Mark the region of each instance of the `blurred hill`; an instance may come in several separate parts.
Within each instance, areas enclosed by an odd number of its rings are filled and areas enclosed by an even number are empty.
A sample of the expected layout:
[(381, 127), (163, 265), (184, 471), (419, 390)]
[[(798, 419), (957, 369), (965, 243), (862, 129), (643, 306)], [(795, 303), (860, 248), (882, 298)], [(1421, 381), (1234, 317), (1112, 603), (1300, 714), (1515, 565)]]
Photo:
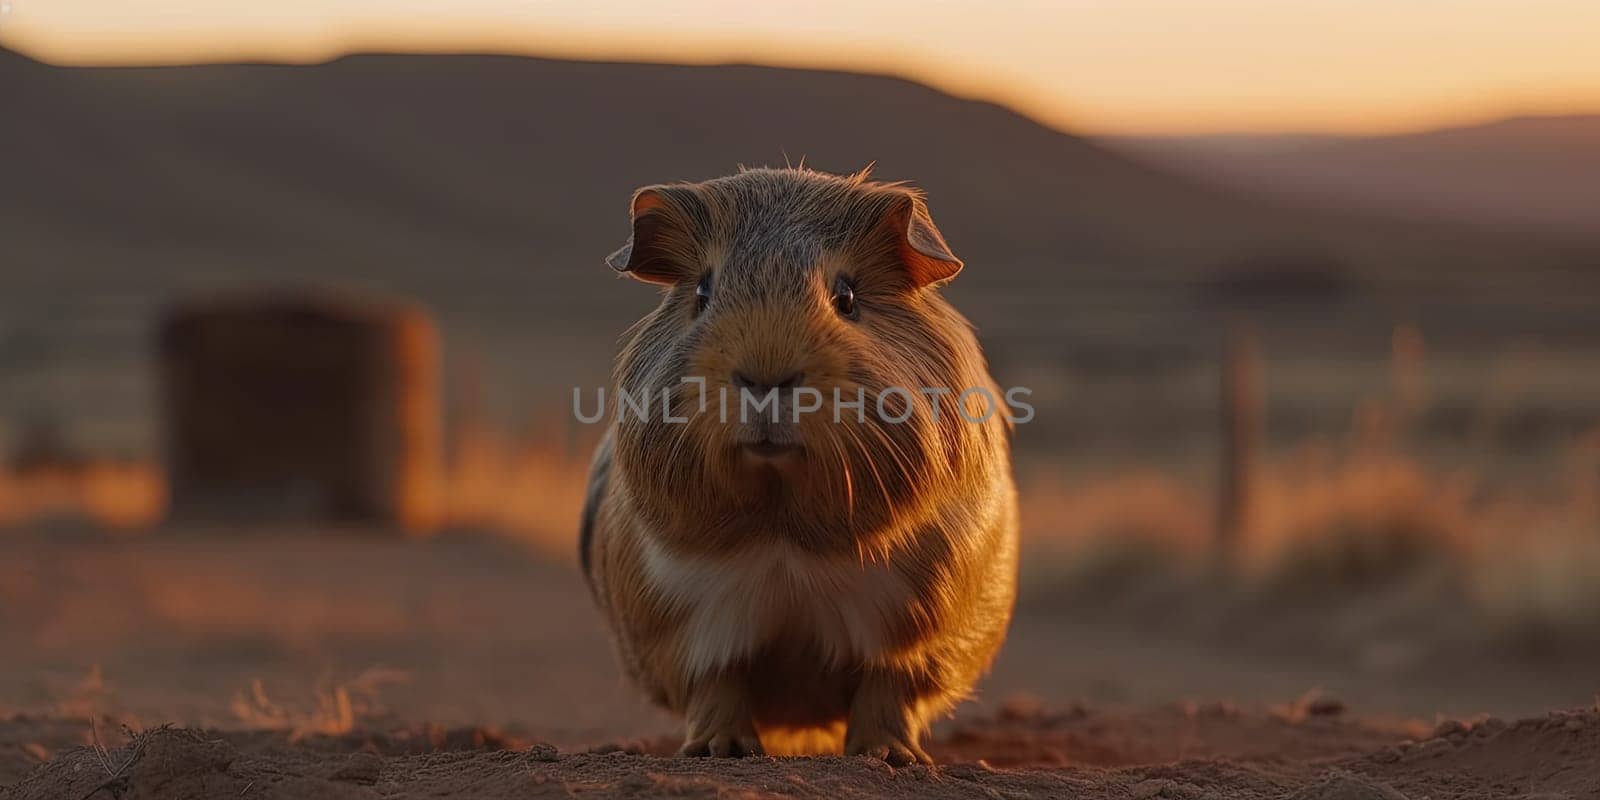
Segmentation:
[[(896, 78), (778, 68), (569, 62), (505, 56), (362, 54), (319, 65), (245, 64), (131, 68), (60, 68), (0, 50), (0, 149), (6, 160), (0, 203), (0, 378), (8, 384), (0, 421), (43, 408), (126, 441), (148, 441), (123, 429), (153, 418), (146, 364), (153, 311), (176, 295), (248, 282), (310, 280), (415, 296), (441, 315), (448, 348), (486, 377), (489, 408), (525, 414), (532, 396), (566, 409), (571, 385), (604, 381), (617, 335), (655, 301), (648, 287), (616, 283), (600, 260), (627, 236), (627, 198), (642, 183), (708, 178), (747, 165), (795, 163), (846, 172), (874, 162), (881, 179), (909, 179), (928, 190), (934, 214), (969, 269), (950, 291), (981, 329), (1005, 380), (1030, 363), (1089, 370), (1161, 369), (1211, 360), (1222, 319), (1240, 313), (1278, 313), (1284, 330), (1335, 348), (1352, 336), (1383, 350), (1396, 320), (1483, 337), (1532, 320), (1553, 336), (1590, 336), (1600, 250), (1541, 237), (1304, 209), (1174, 176), (993, 104), (960, 99)], [(1191, 393), (1190, 415), (1209, 420), (1208, 400)]]
[(506, 281), (535, 293), (553, 280), (593, 287), (599, 258), (625, 235), (625, 199), (637, 184), (718, 176), (742, 165), (799, 161), (838, 172), (876, 163), (881, 177), (913, 180), (929, 190), (936, 214), (961, 253), (991, 279), (1041, 289), (1119, 279), (1186, 280), (1217, 265), (1289, 244), (1334, 256), (1382, 284), (1461, 283), (1515, 249), (1525, 267), (1570, 266), (1563, 254), (1525, 240), (1311, 214), (1219, 192), (1130, 162), (1078, 137), (1052, 130), (996, 105), (957, 99), (904, 80), (848, 74), (738, 66), (704, 67), (566, 62), (491, 56), (355, 56), (316, 66), (214, 65), (159, 68), (52, 68), (8, 53), (0, 57), (0, 97), (13, 121), (0, 135), (9, 163), (4, 215), (7, 240), (90, 279), (105, 279), (106, 265), (86, 256), (110, 250), (143, 266), (140, 280), (175, 280), (193, 271), (195, 258), (275, 271), (309, 261), (317, 273), (447, 273), (454, 280)]
[(1510, 118), (1483, 124), (1402, 135), (1356, 138), (1320, 136), (1231, 136), (1107, 139), (1105, 144), (1156, 164), (1241, 188), (1330, 205), (1359, 206), (1406, 217), (1448, 221), (1505, 229), (1520, 228), (1600, 241), (1600, 202), (1596, 201), (1595, 187), (1600, 185), (1600, 115)]

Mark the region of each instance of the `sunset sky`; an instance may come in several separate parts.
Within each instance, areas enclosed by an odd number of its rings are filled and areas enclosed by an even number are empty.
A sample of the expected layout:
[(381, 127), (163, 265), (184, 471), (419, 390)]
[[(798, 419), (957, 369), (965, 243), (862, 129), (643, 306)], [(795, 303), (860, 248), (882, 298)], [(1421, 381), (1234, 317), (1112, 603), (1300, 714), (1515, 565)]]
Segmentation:
[(995, 2), (818, 0), (804, 4), (723, 0), (585, 2), (577, 0), (0, 0), (0, 44), (56, 63), (111, 63), (251, 59), (314, 61), (357, 50), (488, 51), (599, 59), (710, 62), (735, 61), (842, 68), (907, 75), (952, 92), (1004, 102), (1052, 124), (1087, 132), (1131, 134), (1316, 131), (1370, 133), (1414, 129), (1507, 115), (1600, 112), (1600, 0), (1000, 0)]

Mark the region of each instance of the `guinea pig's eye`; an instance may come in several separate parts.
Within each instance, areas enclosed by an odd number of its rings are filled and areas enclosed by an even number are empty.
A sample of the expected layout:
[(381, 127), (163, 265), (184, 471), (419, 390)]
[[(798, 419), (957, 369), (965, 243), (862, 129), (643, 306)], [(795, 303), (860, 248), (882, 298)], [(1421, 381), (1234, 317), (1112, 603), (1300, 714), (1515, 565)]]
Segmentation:
[(707, 273), (699, 281), (696, 288), (696, 315), (704, 312), (710, 301), (712, 292), (711, 283), (711, 276)]
[(836, 279), (833, 287), (832, 304), (837, 313), (841, 316), (853, 320), (858, 318), (858, 312), (853, 284), (848, 278), (841, 276)]

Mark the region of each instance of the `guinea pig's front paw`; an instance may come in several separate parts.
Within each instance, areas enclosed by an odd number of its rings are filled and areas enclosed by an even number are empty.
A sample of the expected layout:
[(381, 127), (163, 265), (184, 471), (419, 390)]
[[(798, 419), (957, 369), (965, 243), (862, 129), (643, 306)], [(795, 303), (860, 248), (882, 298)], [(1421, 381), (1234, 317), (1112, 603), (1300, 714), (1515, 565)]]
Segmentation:
[(918, 745), (914, 738), (897, 736), (884, 731), (859, 735), (848, 735), (844, 753), (851, 756), (864, 755), (881, 760), (893, 766), (905, 766), (916, 763), (932, 765), (934, 760)]
[(744, 757), (765, 755), (758, 736), (752, 727), (747, 726), (747, 730), (728, 730), (708, 731), (701, 734), (690, 734), (678, 752), (679, 757)]
[(887, 671), (873, 671), (866, 676), (853, 699), (847, 723), (844, 750), (846, 755), (866, 755), (882, 760), (893, 766), (904, 766), (916, 763), (932, 765), (934, 760), (919, 746), (919, 734), (926, 729), (917, 715), (914, 703), (907, 702), (912, 693), (906, 687), (909, 680), (905, 675)]
[(739, 675), (730, 673), (714, 677), (695, 687), (686, 708), (687, 736), (677, 755), (692, 757), (740, 757), (765, 755), (749, 710), (743, 682)]

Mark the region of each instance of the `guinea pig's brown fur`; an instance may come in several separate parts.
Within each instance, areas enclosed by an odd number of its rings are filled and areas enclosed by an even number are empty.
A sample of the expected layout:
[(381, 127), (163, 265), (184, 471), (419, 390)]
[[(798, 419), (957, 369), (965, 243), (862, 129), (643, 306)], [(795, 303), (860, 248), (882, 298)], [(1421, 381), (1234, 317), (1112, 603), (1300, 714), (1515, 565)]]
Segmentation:
[[(633, 197), (631, 241), (609, 259), (615, 269), (665, 288), (662, 303), (629, 331), (613, 377), (619, 390), (651, 399), (648, 416), (613, 401), (610, 426), (594, 460), (580, 546), (584, 569), (626, 672), (659, 704), (687, 717), (684, 754), (735, 755), (787, 750), (871, 753), (895, 763), (929, 759), (918, 743), (929, 722), (967, 696), (1002, 644), (1016, 594), (1017, 514), (1006, 416), (970, 388), (1000, 398), (969, 324), (936, 290), (962, 267), (935, 228), (920, 194), (903, 186), (800, 169), (754, 169), (702, 183), (646, 187)], [(827, 402), (815, 413), (739, 418), (739, 387), (815, 388)], [(865, 411), (833, 405), (835, 388), (846, 403), (865, 398)]]

